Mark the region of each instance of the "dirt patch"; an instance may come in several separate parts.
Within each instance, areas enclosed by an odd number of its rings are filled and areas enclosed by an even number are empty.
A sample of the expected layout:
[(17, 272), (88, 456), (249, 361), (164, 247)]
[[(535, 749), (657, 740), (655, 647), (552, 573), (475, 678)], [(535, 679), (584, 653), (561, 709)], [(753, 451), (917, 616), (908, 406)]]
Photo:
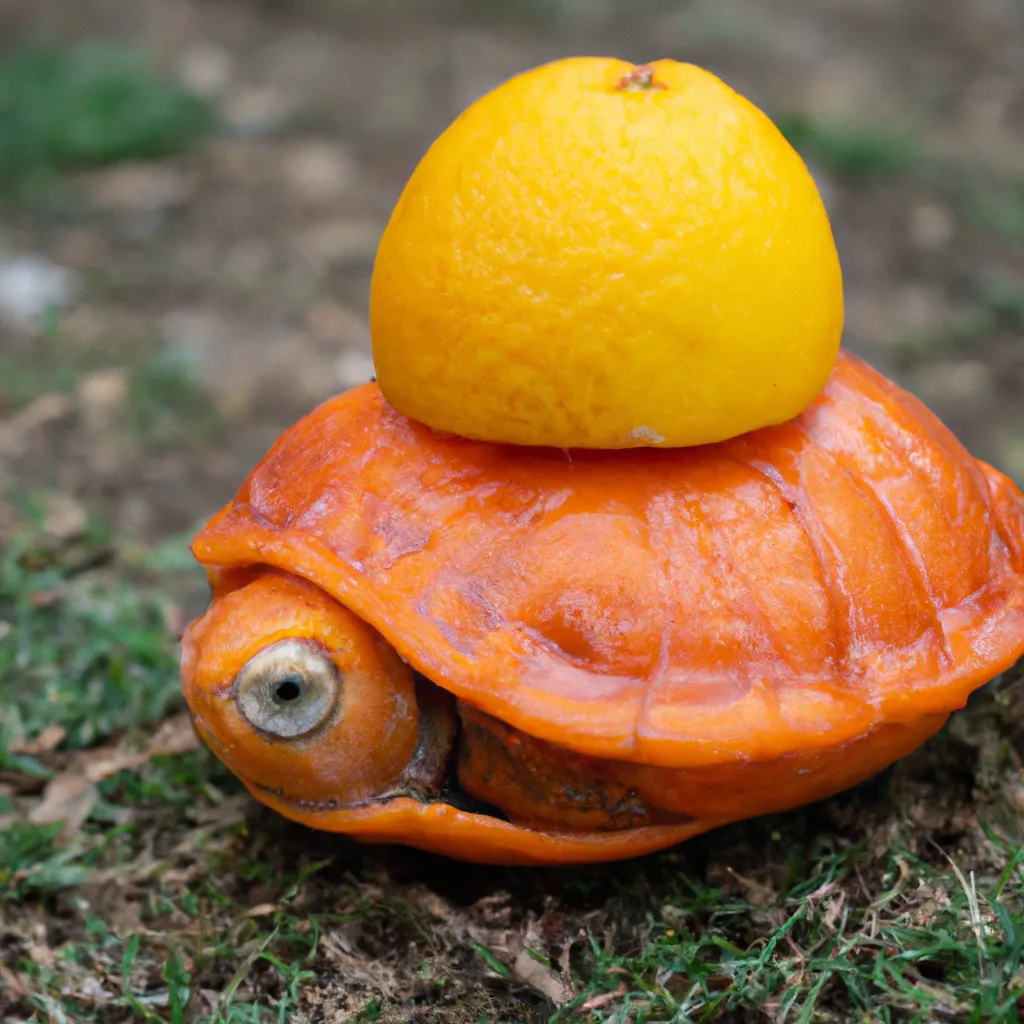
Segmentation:
[(517, 871), (468, 867), (402, 848), (374, 848), (301, 829), (256, 806), (204, 751), (159, 747), (159, 722), (178, 722), (175, 637), (207, 597), (185, 549), (189, 533), (227, 499), (281, 430), (328, 396), (371, 376), (366, 299), (375, 246), (404, 180), (429, 142), (466, 104), (511, 73), (568, 53), (613, 53), (639, 62), (666, 55), (707, 65), (778, 118), (805, 153), (826, 197), (846, 272), (849, 346), (927, 401), (977, 454), (1024, 481), (1024, 150), (1023, 9), (1011, 0), (956, 5), (734, 0), (630, 6), (560, 0), (388, 3), (65, 0), (19, 12), (18, 25), (54, 38), (98, 37), (127, 44), (210, 100), (221, 126), (205, 144), (184, 154), (72, 174), (34, 205), (9, 207), (0, 226), (0, 263), (31, 256), (68, 275), (58, 318), (0, 322), (0, 676), (4, 752), (0, 767), (0, 1008), (5, 1019), (99, 1021), (446, 1021), (849, 1020), (851, 1011), (875, 1019), (1016, 1021), (1024, 988), (1021, 830), (1024, 811), (1020, 682), (991, 686), (936, 739), (878, 779), (821, 805), (721, 830), (653, 858), (590, 869)]

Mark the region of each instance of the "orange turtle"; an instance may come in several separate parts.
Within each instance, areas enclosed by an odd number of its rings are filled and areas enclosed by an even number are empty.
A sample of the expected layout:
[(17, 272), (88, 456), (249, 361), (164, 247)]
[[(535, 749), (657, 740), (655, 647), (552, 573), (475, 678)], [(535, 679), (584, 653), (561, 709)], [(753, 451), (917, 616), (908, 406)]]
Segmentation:
[(393, 411), (372, 383), (329, 400), (283, 435), (226, 508), (198, 535), (193, 548), (213, 584), (212, 606), (186, 633), (183, 657), (184, 690), (199, 734), (260, 801), (305, 825), (377, 841), (409, 844), (478, 862), (563, 863), (623, 858), (662, 848), (724, 823), (793, 807), (833, 794), (877, 772), (933, 735), (968, 695), (1024, 654), (1024, 499), (1008, 478), (973, 458), (925, 407), (852, 356), (843, 353), (825, 389), (805, 411), (787, 423), (700, 447), (619, 452), (518, 448), (442, 435)]

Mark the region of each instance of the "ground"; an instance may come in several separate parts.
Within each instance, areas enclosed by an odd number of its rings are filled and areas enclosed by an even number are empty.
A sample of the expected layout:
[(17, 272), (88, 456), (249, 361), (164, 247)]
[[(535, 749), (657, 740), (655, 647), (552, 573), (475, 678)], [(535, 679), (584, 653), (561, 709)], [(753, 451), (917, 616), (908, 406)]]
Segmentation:
[(1009, 677), (992, 683), (934, 741), (878, 779), (818, 806), (721, 830), (657, 857), (574, 871), (466, 868), (403, 848), (374, 848), (300, 829), (259, 808), (194, 740), (177, 691), (177, 636), (207, 596), (186, 549), (189, 534), (226, 499), (281, 429), (333, 392), (370, 376), (365, 303), (376, 240), (417, 155), (460, 109), (511, 72), (572, 52), (688, 59), (708, 66), (771, 113), (807, 157), (830, 208), (846, 275), (848, 345), (928, 402), (978, 455), (1024, 481), (1024, 10), (1016, 0), (660, 2), (429, 0), (247, 0), (61, 0), (44, 6), (9, 0), (0, 33), (0, 524), (0, 1019), (15, 1021), (849, 1021), (1015, 1021), (1024, 1007), (1024, 793), (1021, 695)]

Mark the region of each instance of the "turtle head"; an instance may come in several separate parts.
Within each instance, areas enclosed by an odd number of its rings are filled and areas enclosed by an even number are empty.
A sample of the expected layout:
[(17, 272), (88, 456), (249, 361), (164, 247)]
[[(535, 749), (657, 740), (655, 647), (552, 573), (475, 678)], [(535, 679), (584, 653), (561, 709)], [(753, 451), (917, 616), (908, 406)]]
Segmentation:
[(416, 788), (423, 767), (421, 722), (413, 672), (375, 630), (310, 581), (274, 570), (251, 572), (235, 589), (220, 587), (208, 612), (190, 625), (183, 639), (182, 686), (199, 736), (256, 795), (267, 794), (296, 809), (296, 817), (314, 816), (320, 810), (367, 805)]

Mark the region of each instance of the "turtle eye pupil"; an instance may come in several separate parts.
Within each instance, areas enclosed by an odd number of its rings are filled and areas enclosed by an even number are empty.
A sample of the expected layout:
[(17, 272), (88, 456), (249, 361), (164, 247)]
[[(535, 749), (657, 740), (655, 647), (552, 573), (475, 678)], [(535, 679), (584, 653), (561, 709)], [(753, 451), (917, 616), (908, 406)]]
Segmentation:
[(287, 678), (277, 682), (274, 686), (273, 690), (274, 698), (277, 703), (288, 703), (299, 699), (302, 695), (304, 688), (300, 680), (292, 678)]
[(267, 736), (282, 740), (300, 739), (309, 735), (329, 721), (335, 714), (341, 699), (342, 680), (340, 672), (325, 649), (314, 641), (303, 638), (290, 638), (267, 645), (251, 657), (236, 675), (233, 685), (233, 696), (240, 714), (255, 729)]

